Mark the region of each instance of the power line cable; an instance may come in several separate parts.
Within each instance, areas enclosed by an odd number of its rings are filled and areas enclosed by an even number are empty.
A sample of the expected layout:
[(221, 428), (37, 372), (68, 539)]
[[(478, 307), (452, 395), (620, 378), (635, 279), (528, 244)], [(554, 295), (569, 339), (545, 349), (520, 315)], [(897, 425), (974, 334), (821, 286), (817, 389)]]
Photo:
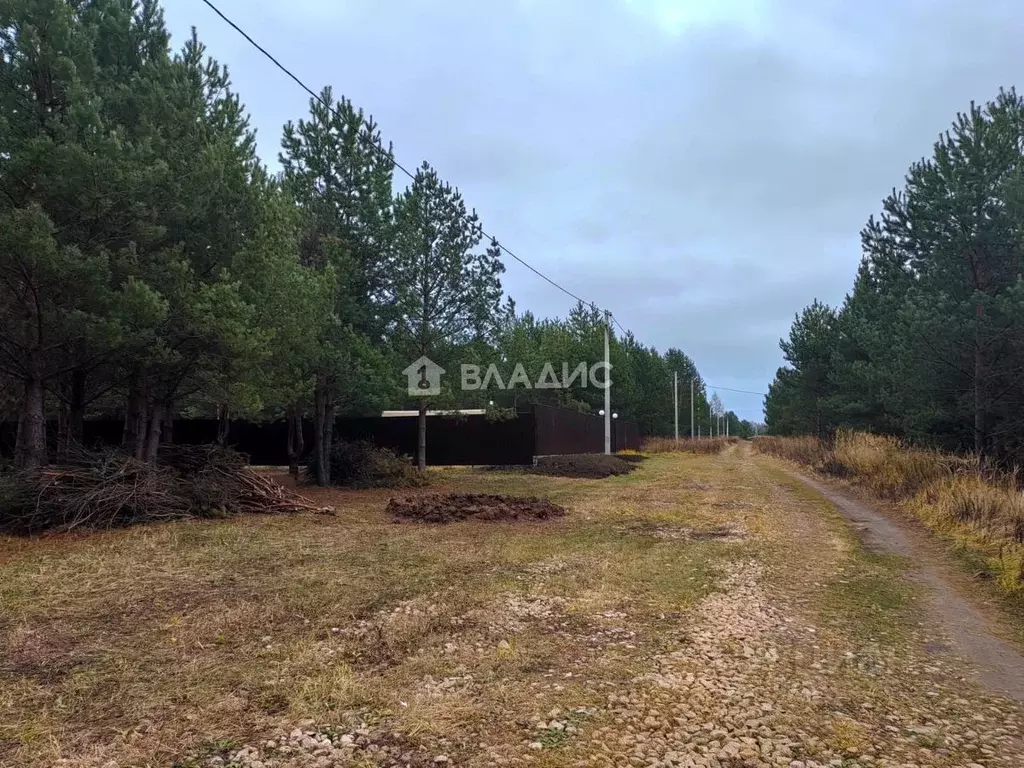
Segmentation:
[[(236, 23), (225, 14), (210, 0), (202, 0), (212, 11), (276, 66), (281, 71), (297, 84), (307, 93), (344, 120), (345, 118), (322, 97), (316, 93), (266, 49), (258, 43)], [(577, 301), (594, 308), (598, 306), (593, 302), (580, 297), (534, 267), (498, 241), (496, 237), (481, 229), (483, 236), (491, 240), (504, 253), (559, 290)], [(415, 175), (395, 160), (393, 155), (378, 144), (362, 130), (357, 127), (356, 134), (358, 138), (384, 156), (399, 170), (411, 179), (415, 179)]]
[(709, 384), (705, 384), (706, 388), (713, 390), (725, 391), (730, 392), (745, 394), (764, 396), (767, 396), (767, 393), (744, 390), (728, 388), (726, 387), (717, 387)]

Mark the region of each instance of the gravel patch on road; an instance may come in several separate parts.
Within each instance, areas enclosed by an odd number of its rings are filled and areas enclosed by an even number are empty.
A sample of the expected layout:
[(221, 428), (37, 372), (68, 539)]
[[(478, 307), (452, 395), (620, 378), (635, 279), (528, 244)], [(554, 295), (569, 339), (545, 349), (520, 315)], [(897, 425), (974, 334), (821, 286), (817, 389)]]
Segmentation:
[[(987, 698), (968, 690), (937, 662), (898, 655), (875, 644), (856, 650), (843, 650), (818, 637), (816, 628), (789, 617), (761, 586), (759, 566), (754, 561), (733, 567), (721, 589), (701, 602), (686, 647), (654, 658), (655, 671), (639, 676), (631, 689), (608, 697), (613, 722), (587, 734), (598, 748), (575, 766), (675, 766), (721, 768), (784, 766), (791, 768), (874, 766), (881, 768), (915, 768), (919, 766), (1019, 766), (1020, 713), (1006, 701)], [(897, 673), (913, 682), (891, 678)], [(889, 684), (899, 689), (894, 699)]]
[[(497, 766), (564, 765), (576, 768), (633, 766), (703, 768), (991, 768), (1020, 765), (1020, 713), (1012, 703), (978, 693), (949, 662), (868, 640), (860, 647), (808, 623), (767, 590), (757, 561), (732, 563), (717, 589), (680, 620), (682, 632), (677, 648), (636, 662), (643, 670), (630, 681), (605, 694), (604, 706), (590, 707), (577, 702), (534, 713), (523, 725), (525, 732), (520, 743), (479, 744), (479, 749), (452, 755), (444, 739), (414, 746), (402, 734), (361, 728), (314, 727), (311, 723), (259, 745), (250, 745), (204, 763), (205, 768), (333, 768), (362, 765), (393, 767), (433, 765)], [(566, 604), (566, 598), (512, 598), (506, 594), (502, 631), (521, 629), (519, 622), (552, 621)], [(487, 698), (487, 684), (467, 675), (423, 682), (419, 695), (436, 698), (459, 690)], [(604, 621), (619, 622), (626, 617), (613, 612), (595, 616), (594, 631)]]
[(333, 727), (297, 728), (258, 745), (250, 745), (231, 751), (227, 755), (210, 757), (205, 764), (209, 768), (336, 768), (340, 766), (386, 766), (390, 768), (416, 768), (449, 764), (448, 756), (442, 754), (426, 755), (407, 745), (400, 734), (372, 730), (365, 723), (355, 728), (345, 729)]

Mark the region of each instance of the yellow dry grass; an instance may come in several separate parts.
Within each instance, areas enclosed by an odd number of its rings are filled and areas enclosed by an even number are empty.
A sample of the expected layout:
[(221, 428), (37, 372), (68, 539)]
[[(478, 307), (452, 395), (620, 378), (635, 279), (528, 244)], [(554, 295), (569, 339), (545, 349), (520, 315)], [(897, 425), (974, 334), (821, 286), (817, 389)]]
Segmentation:
[(724, 437), (685, 439), (677, 441), (673, 438), (663, 437), (653, 437), (646, 440), (643, 445), (642, 452), (651, 454), (670, 453), (717, 454), (730, 445), (737, 444), (740, 440), (736, 437)]
[(1011, 593), (1024, 592), (1024, 499), (1016, 475), (995, 476), (979, 472), (976, 459), (912, 447), (890, 437), (851, 432), (839, 432), (832, 445), (813, 437), (759, 437), (753, 442), (758, 450), (809, 466), (821, 472), (846, 478), (879, 498), (895, 503), (921, 520), (931, 529), (952, 539), (970, 555), (985, 562), (1004, 591)]

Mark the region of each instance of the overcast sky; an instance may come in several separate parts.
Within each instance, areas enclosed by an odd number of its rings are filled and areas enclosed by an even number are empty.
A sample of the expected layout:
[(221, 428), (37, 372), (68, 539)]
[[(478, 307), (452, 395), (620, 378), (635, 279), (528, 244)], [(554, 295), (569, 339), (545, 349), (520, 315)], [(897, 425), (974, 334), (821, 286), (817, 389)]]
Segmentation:
[[(1024, 8), (1015, 0), (892, 0), (701, 0), (214, 0), (217, 5), (315, 90), (329, 84), (373, 115), (406, 168), (428, 159), (477, 209), (486, 230), (524, 259), (574, 292), (610, 311), (645, 344), (684, 349), (711, 385), (764, 392), (781, 362), (778, 344), (798, 310), (816, 298), (839, 304), (850, 287), (859, 258), (859, 230), (913, 161), (930, 152), (933, 141), (972, 100), (987, 101), (1021, 73)], [(252, 117), (262, 157), (275, 166), (282, 124), (305, 114), (308, 97), (198, 0), (165, 0), (167, 21), (178, 45), (194, 24), (212, 56), (227, 64)], [(520, 307), (545, 316), (566, 315), (573, 301), (509, 259), (503, 285)], [(724, 404), (746, 418), (761, 419), (761, 397), (721, 391)]]

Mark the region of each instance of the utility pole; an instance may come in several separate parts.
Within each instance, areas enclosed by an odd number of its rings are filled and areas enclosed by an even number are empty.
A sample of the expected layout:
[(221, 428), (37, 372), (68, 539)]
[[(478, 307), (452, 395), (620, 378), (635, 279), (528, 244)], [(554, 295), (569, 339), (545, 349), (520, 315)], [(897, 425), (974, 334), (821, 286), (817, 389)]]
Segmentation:
[(678, 372), (674, 372), (674, 412), (675, 434), (675, 440), (677, 444), (679, 440), (679, 428), (678, 405)]
[(609, 332), (611, 320), (611, 312), (605, 309), (604, 348), (605, 376), (604, 402), (605, 436), (604, 445), (605, 449), (604, 452), (607, 456), (611, 454), (611, 419), (610, 396), (610, 359)]
[(694, 438), (694, 380), (691, 376), (690, 398), (691, 410), (691, 428), (690, 432), (691, 442)]
[(709, 402), (709, 437), (714, 437), (714, 432), (715, 422), (714, 415), (712, 410), (712, 406)]

